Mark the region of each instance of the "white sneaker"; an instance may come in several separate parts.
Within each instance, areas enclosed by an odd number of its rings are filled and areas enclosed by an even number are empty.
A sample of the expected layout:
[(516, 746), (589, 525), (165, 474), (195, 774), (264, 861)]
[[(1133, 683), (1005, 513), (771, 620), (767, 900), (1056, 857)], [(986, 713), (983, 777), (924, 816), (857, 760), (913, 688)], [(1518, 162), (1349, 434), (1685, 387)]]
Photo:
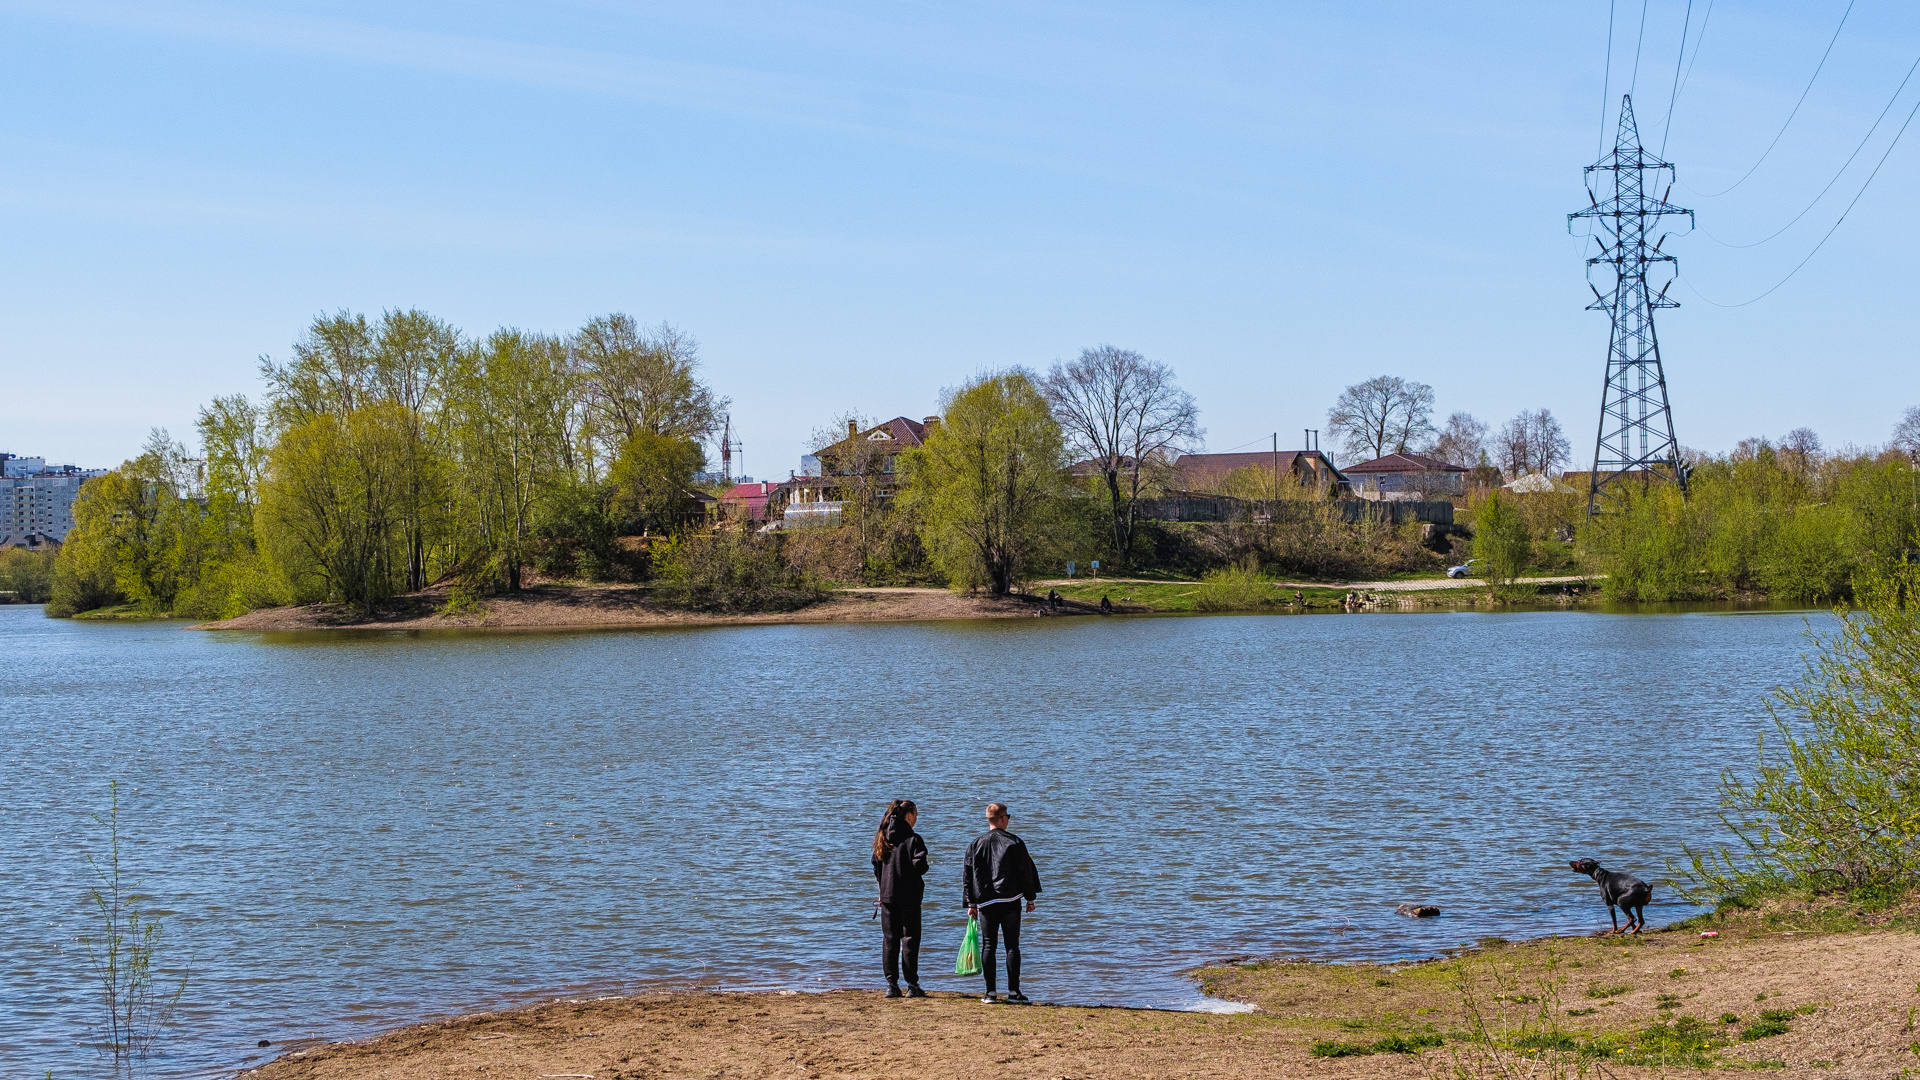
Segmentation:
[(998, 1003), (995, 994), (991, 993), (988, 993), (981, 998), (983, 1004), (994, 1004)]

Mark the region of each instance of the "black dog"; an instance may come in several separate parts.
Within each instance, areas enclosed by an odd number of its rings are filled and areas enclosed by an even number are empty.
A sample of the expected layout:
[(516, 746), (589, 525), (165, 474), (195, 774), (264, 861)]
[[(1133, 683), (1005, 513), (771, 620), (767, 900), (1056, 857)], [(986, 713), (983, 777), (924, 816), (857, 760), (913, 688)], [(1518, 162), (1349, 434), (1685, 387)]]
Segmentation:
[(1603, 900), (1607, 903), (1614, 926), (1613, 933), (1621, 932), (1615, 907), (1626, 911), (1629, 916), (1628, 931), (1637, 934), (1645, 928), (1644, 907), (1651, 899), (1652, 887), (1632, 874), (1606, 871), (1593, 859), (1579, 859), (1569, 863), (1573, 871), (1590, 877), (1599, 884)]

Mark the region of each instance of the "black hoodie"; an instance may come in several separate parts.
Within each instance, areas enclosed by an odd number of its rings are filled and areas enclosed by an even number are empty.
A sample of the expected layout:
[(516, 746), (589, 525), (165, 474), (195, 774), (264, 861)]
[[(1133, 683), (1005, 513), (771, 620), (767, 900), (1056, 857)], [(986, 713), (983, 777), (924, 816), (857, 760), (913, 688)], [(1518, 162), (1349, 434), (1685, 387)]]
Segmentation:
[(880, 903), (890, 907), (919, 907), (924, 900), (924, 878), (929, 866), (927, 849), (923, 841), (901, 815), (887, 818), (884, 835), (888, 846), (885, 858), (872, 860), (873, 871), (878, 881)]

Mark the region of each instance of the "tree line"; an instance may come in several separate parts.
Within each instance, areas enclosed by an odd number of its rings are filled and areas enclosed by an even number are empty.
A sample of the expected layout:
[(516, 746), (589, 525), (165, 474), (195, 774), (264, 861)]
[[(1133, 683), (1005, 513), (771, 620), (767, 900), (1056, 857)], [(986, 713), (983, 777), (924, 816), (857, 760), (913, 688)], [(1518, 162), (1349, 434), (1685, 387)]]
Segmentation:
[[(1333, 578), (1433, 570), (1472, 552), (1502, 581), (1530, 570), (1607, 573), (1609, 593), (1624, 599), (1676, 599), (1758, 592), (1807, 600), (1845, 596), (1854, 572), (1907, 557), (1920, 524), (1920, 410), (1913, 410), (1886, 453), (1827, 454), (1804, 428), (1776, 444), (1755, 439), (1716, 459), (1694, 454), (1691, 499), (1658, 485), (1628, 492), (1625, 511), (1586, 522), (1584, 491), (1499, 492), (1502, 476), (1555, 475), (1571, 453), (1558, 421), (1546, 410), (1523, 411), (1497, 430), (1462, 411), (1435, 425), (1431, 386), (1385, 375), (1348, 386), (1329, 411), (1329, 427), (1352, 459), (1419, 451), (1468, 468), (1473, 487), (1457, 500), (1477, 539), (1424, 547), (1414, 528), (1382, 528), (1327, 512), (1220, 525), (1143, 520), (1140, 501), (1177, 483), (1171, 462), (1202, 444), (1198, 406), (1167, 365), (1106, 345), (1040, 371), (1016, 368), (983, 374), (945, 393), (925, 443), (895, 458), (843, 431), (872, 426), (851, 413), (815, 433), (840, 510), (839, 525), (766, 534), (702, 510), (703, 447), (721, 428), (729, 402), (701, 380), (697, 343), (669, 325), (643, 329), (622, 313), (598, 317), (564, 336), (505, 327), (476, 339), (417, 309), (371, 317), (345, 312), (315, 319), (282, 361), (262, 359), (263, 398), (218, 397), (198, 414), (199, 454), (156, 430), (139, 456), (82, 487), (73, 528), (55, 563), (1, 567), (58, 616), (117, 604), (214, 619), (266, 606), (331, 601), (369, 615), (390, 598), (444, 584), (450, 605), (521, 587), (528, 567), (552, 579), (652, 581), (656, 600), (711, 610), (808, 603), (832, 583), (928, 583), (1005, 594), (1071, 558), (1099, 557), (1118, 567), (1193, 574), (1230, 566)], [(1254, 468), (1208, 482), (1209, 490), (1262, 502), (1323, 503), (1333, 494)]]
[(262, 359), (263, 401), (239, 395), (215, 399), (197, 417), (200, 455), (156, 429), (140, 456), (84, 486), (74, 508), (75, 523), (56, 561), (49, 614), (71, 613), (116, 603), (210, 619), (277, 604), (333, 600), (370, 613), (382, 600), (447, 579), (475, 593), (518, 588), (523, 567), (536, 564), (558, 574), (596, 576), (615, 571), (619, 533), (675, 529), (688, 514), (689, 487), (727, 404), (699, 379), (696, 343), (668, 325), (647, 331), (621, 313), (595, 318), (568, 336), (504, 328), (475, 340), (425, 312), (395, 309), (373, 319), (346, 311), (314, 320), (284, 362)]

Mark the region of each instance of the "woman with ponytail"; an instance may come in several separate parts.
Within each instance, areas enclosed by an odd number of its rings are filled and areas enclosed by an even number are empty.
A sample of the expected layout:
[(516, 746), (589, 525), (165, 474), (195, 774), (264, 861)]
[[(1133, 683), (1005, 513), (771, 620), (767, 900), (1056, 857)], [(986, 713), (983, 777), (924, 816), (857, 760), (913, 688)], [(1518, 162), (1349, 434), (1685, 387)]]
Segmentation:
[(926, 997), (918, 982), (918, 949), (921, 930), (924, 877), (929, 867), (926, 845), (912, 829), (917, 817), (917, 807), (911, 800), (892, 800), (873, 839), (872, 868), (878, 882), (878, 898), (883, 934), (883, 967), (888, 985), (887, 998), (903, 997), (899, 984), (902, 965), (907, 985), (906, 997)]

